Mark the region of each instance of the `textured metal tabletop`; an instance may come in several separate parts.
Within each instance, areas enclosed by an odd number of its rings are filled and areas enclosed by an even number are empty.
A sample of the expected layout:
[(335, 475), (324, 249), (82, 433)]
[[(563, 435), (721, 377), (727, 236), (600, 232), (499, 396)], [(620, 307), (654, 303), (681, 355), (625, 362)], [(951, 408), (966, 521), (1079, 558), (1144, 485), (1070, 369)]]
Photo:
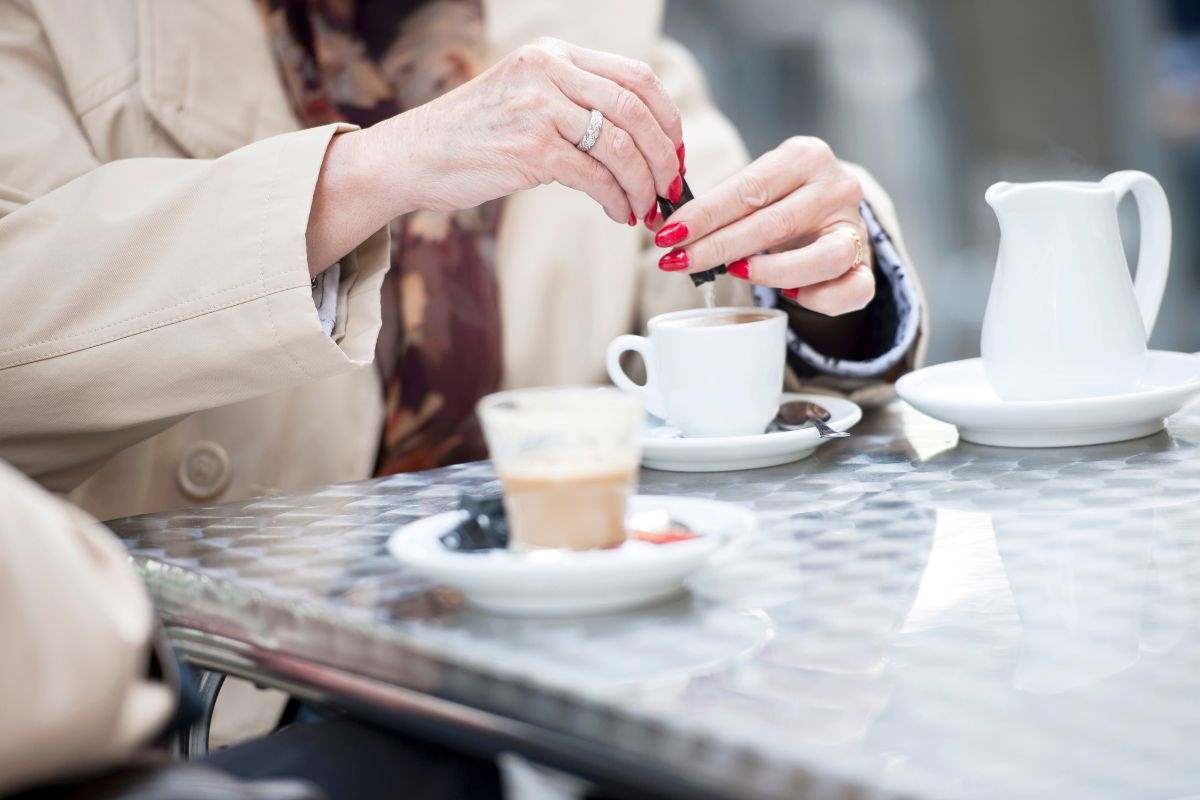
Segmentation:
[(575, 620), (521, 620), (490, 617), (463, 607), (458, 597), (398, 568), (383, 549), (399, 524), (454, 506), (458, 489), (495, 480), (487, 464), (477, 464), (235, 504), (110, 522), (127, 540), (168, 623), (248, 643), (259, 653), (282, 654), (483, 709), (585, 742), (648, 768), (685, 774), (696, 783), (748, 797), (901, 795), (976, 798), (1177, 798), (1200, 793), (1200, 413), (1184, 411), (1153, 437), (1112, 445), (1054, 450), (999, 449), (958, 442), (955, 430), (897, 404), (869, 415), (850, 439), (829, 444), (803, 463), (740, 473), (687, 474), (644, 471), (640, 491), (710, 497), (744, 504), (759, 513), (762, 533), (744, 551), (700, 576), (691, 595), (637, 612)]

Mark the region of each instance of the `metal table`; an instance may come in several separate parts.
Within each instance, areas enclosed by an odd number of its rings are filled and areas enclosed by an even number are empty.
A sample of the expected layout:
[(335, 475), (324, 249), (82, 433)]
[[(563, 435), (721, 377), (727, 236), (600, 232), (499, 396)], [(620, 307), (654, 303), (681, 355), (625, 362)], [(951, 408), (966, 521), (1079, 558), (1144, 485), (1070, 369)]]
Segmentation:
[(397, 568), (383, 548), (396, 525), (452, 507), (459, 487), (491, 483), (495, 477), (484, 463), (233, 504), (124, 519), (109, 524), (128, 542), (173, 635), (190, 660), (310, 696), (332, 700), (399, 725), (527, 754), (550, 763), (680, 797), (768, 797), (1175, 798), (1200, 793), (1200, 413), (1185, 411), (1170, 420), (1169, 431), (1133, 442), (1059, 450), (998, 449), (959, 443), (954, 430), (898, 404), (869, 415), (849, 440), (829, 444), (806, 462), (726, 475), (643, 472), (642, 492), (690, 494), (744, 503), (760, 515), (761, 537), (699, 578), (691, 595), (638, 612), (566, 621), (493, 618), (463, 607), (458, 597)]

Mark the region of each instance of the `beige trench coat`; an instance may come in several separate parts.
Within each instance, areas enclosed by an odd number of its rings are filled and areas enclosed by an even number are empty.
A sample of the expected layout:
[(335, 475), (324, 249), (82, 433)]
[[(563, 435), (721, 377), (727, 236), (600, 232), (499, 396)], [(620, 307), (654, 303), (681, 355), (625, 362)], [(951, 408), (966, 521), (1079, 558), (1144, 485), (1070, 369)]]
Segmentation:
[[(0, 29), (0, 244), (0, 266), (7, 302), (24, 313), (0, 315), (1, 456), (101, 518), (220, 501), (368, 476), (375, 455), (382, 413), (378, 382), (369, 362), (383, 252), (377, 241), (361, 247), (342, 286), (338, 339), (321, 339), (302, 266), (306, 209), (329, 128), (298, 133), (253, 2), (172, 0), (19, 0), (5, 5)], [(604, 382), (604, 347), (615, 335), (639, 329), (652, 315), (699, 302), (688, 280), (653, 268), (658, 254), (645, 230), (615, 226), (583, 195), (551, 185), (514, 196), (507, 203), (498, 242), (506, 386)], [(535, 0), (489, 2), (490, 34), (497, 53), (546, 32), (650, 60), (683, 112), (691, 183), (700, 192), (748, 160), (736, 132), (709, 102), (699, 70), (685, 50), (659, 37), (660, 4), (635, 2), (567, 15)], [(899, 235), (888, 197), (864, 174), (865, 191), (887, 229)], [(728, 302), (746, 302), (746, 286), (723, 280)]]

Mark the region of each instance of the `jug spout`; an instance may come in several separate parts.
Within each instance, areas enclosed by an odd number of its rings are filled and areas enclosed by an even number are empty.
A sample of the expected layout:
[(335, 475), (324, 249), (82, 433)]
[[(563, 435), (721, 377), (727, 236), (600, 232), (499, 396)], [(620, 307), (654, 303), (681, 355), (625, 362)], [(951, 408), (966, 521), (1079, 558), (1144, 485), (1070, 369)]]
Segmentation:
[(985, 193), (985, 201), (994, 209), (998, 209), (998, 205), (1005, 196), (1009, 194), (1014, 185), (1010, 182), (1002, 181), (994, 184), (987, 189)]

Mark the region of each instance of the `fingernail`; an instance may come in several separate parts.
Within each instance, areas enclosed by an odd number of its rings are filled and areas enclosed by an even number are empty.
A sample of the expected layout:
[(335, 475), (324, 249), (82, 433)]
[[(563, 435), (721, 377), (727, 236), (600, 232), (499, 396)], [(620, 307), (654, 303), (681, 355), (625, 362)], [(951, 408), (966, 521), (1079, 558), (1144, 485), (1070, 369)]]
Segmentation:
[(686, 174), (685, 155), (685, 144), (681, 142), (677, 149), (677, 155), (680, 175)]
[(664, 271), (678, 271), (686, 269), (689, 263), (688, 253), (683, 250), (673, 250), (660, 258), (659, 263), (659, 268)]
[(657, 205), (656, 203), (646, 214), (644, 217), (644, 222), (648, 227), (653, 225), (657, 218), (659, 213)]
[(791, 288), (789, 289), (782, 289), (781, 294), (789, 299), (794, 300), (798, 298), (799, 288)]
[(631, 211), (629, 216), (628, 223), (629, 226), (636, 226), (636, 222), (637, 222), (635, 214)]
[(666, 225), (658, 231), (655, 237), (655, 244), (660, 247), (671, 247), (687, 238), (689, 232), (685, 223), (679, 222)]
[(682, 196), (682, 175), (677, 175), (673, 180), (669, 186), (668, 192), (668, 196), (672, 204), (678, 204)]
[(728, 273), (740, 279), (749, 280), (749, 272), (748, 259), (743, 258), (733, 261), (727, 265), (727, 269)]

